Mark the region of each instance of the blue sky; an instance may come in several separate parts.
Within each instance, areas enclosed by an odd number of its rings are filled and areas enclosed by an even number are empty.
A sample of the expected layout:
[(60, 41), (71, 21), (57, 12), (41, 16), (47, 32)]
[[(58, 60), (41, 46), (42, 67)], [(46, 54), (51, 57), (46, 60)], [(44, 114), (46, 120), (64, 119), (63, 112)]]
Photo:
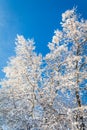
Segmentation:
[(8, 60), (9, 57), (15, 54), (14, 52), (15, 42), (14, 44), (15, 40), (17, 34), (24, 35), (26, 39), (27, 38), (34, 38), (36, 45), (36, 50), (38, 53), (42, 53), (44, 55), (49, 51), (47, 47), (47, 43), (50, 42), (53, 35), (54, 30), (58, 28), (60, 28), (61, 16), (62, 13), (68, 9), (72, 9), (74, 7), (72, 6), (77, 6), (78, 12), (81, 13), (83, 18), (87, 19), (87, 0), (0, 0), (0, 75), (1, 79), (4, 75), (1, 71), (4, 66), (6, 66), (6, 64)]

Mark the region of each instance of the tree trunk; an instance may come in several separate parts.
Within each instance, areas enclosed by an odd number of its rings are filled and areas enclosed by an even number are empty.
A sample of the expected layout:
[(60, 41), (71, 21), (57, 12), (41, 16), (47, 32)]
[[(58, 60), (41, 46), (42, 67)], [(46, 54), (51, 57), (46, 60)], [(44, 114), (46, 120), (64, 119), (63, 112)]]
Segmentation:
[[(75, 93), (77, 101), (78, 107), (81, 107), (81, 101), (79, 93), (79, 83), (78, 85), (79, 81), (79, 74), (77, 72), (76, 83), (76, 89)], [(80, 130), (85, 130), (85, 125), (83, 121), (83, 116), (79, 116), (77, 112), (76, 118), (76, 122), (78, 122), (79, 119), (81, 121), (80, 128), (79, 127), (78, 123), (77, 125), (77, 129)], [(77, 49), (76, 56), (79, 56), (79, 48), (80, 46), (78, 44)], [(79, 69), (78, 65), (78, 61), (76, 61), (76, 69), (75, 67), (76, 71), (80, 71), (77, 69)]]

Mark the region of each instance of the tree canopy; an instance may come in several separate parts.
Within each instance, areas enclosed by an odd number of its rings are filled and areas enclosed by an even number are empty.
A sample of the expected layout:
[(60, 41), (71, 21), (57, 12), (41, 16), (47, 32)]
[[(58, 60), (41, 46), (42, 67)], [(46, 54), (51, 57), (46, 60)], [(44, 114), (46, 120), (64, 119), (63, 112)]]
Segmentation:
[(22, 36), (17, 35), (15, 51), (16, 55), (10, 58), (6, 67), (4, 67), (3, 71), (5, 74), (5, 78), (1, 80), (0, 85), (1, 83), (0, 96), (0, 129), (5, 130), (87, 130), (87, 100), (85, 100), (87, 95), (87, 20), (81, 19), (79, 15), (77, 15), (75, 7), (71, 10), (68, 10), (62, 14), (61, 30), (54, 30), (54, 36), (52, 37), (52, 41), (48, 43), (50, 51), (44, 58), (41, 54), (38, 55), (35, 51), (35, 45), (32, 39), (26, 39)]

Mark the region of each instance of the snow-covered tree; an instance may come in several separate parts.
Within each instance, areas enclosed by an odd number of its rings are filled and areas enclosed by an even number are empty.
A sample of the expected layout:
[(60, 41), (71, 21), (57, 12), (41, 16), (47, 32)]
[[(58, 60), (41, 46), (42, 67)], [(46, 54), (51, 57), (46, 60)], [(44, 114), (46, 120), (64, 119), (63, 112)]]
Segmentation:
[(87, 115), (86, 113), (84, 117), (84, 109), (86, 112), (87, 108), (85, 107), (87, 100), (83, 105), (83, 101), (85, 97), (83, 97), (85, 92), (87, 88), (87, 37), (87, 21), (82, 19), (80, 21), (80, 19), (76, 13), (76, 9), (73, 8), (72, 10), (68, 10), (64, 13), (62, 15), (62, 21), (61, 23), (62, 27), (62, 31), (59, 31), (58, 29), (54, 32), (55, 34), (52, 39), (52, 43), (48, 44), (50, 51), (50, 53), (46, 55), (45, 59), (46, 63), (46, 68), (45, 66), (43, 85), (44, 86), (41, 90), (42, 96), (41, 95), (42, 104), (43, 108), (47, 111), (44, 111), (44, 117), (46, 121), (45, 126), (47, 122), (47, 128), (54, 130), (59, 129), (63, 130), (67, 129), (78, 130), (85, 130), (87, 129), (87, 125), (85, 121), (83, 120), (87, 120)]
[[(39, 101), (43, 108), (43, 114), (44, 112), (43, 121), (43, 126), (44, 130), (54, 130), (61, 127), (60, 121), (58, 120), (65, 121), (61, 119), (63, 119), (67, 116), (66, 112), (66, 108), (62, 102), (57, 99), (58, 94), (57, 93), (57, 92), (59, 88), (59, 84), (61, 79), (60, 80), (60, 75), (61, 67), (64, 63), (67, 56), (67, 49), (66, 45), (60, 44), (62, 45), (56, 45), (58, 44), (51, 42), (53, 43), (49, 43), (49, 45), (48, 45), (50, 49), (51, 50), (49, 54), (48, 53), (44, 59), (44, 64), (43, 77), (43, 81), (42, 85), (43, 84), (41, 88), (40, 93), (39, 92), (40, 96)], [(61, 38), (62, 38), (62, 32), (59, 32), (58, 30), (54, 32), (59, 34), (60, 35), (56, 35)], [(55, 40), (57, 40), (56, 38)]]
[[(68, 47), (69, 49), (69, 54), (66, 60), (66, 64), (64, 76), (63, 77), (62, 86), (69, 90), (72, 95), (75, 95), (75, 99), (74, 102), (76, 102), (77, 110), (78, 110), (77, 112), (82, 110), (82, 113), (84, 113), (83, 100), (84, 100), (83, 95), (83, 94), (87, 88), (86, 84), (87, 82), (87, 49), (87, 21), (79, 18), (76, 13), (76, 10), (74, 9), (66, 11), (63, 15), (62, 13), (62, 24), (61, 22), (63, 29), (64, 37), (64, 41)], [(73, 129), (83, 129), (85, 130), (87, 128), (87, 124), (84, 123), (84, 118), (83, 114), (78, 114), (74, 113), (74, 116), (76, 116), (76, 128)], [(67, 84), (64, 83), (66, 82)], [(74, 112), (73, 109), (72, 111)], [(79, 122), (80, 120), (80, 124)]]
[(10, 58), (8, 64), (3, 70), (5, 74), (5, 78), (1, 81), (2, 88), (0, 90), (0, 114), (2, 121), (2, 125), (6, 125), (11, 130), (16, 130), (22, 128), (25, 130), (27, 129), (28, 130), (30, 126), (31, 128), (33, 127), (29, 124), (33, 121), (36, 119), (35, 113), (35, 108), (38, 104), (36, 99), (36, 95), (39, 85), (39, 83), (41, 79), (41, 71), (40, 67), (41, 63), (41, 55), (37, 55), (34, 51), (35, 48), (33, 40), (25, 40), (23, 36), (17, 36), (16, 43), (16, 49), (15, 47), (16, 56)]

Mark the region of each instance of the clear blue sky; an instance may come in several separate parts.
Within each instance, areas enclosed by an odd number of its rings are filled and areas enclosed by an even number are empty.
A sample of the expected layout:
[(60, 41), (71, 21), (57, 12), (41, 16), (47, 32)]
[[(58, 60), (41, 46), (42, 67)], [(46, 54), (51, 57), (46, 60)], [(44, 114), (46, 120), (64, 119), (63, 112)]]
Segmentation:
[(41, 53), (44, 55), (49, 51), (47, 47), (47, 43), (50, 42), (53, 35), (54, 30), (58, 28), (60, 28), (61, 14), (68, 9), (72, 9), (74, 7), (72, 6), (77, 6), (78, 12), (81, 13), (83, 18), (87, 19), (87, 0), (0, 0), (0, 77), (2, 77), (4, 76), (1, 70), (5, 65), (6, 67), (6, 62), (7, 62), (9, 57), (15, 54), (14, 51), (15, 44), (14, 43), (15, 39), (17, 34), (21, 34), (25, 36), (25, 38), (34, 38), (34, 39), (36, 43), (36, 51)]

